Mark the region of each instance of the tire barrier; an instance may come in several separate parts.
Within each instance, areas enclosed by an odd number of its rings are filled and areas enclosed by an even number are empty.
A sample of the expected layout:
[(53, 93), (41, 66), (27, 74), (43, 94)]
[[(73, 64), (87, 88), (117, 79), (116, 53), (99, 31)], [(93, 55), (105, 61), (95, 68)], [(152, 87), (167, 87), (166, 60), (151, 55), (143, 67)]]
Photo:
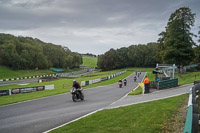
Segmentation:
[(196, 92), (200, 91), (200, 84), (197, 84), (191, 88), (189, 93), (188, 108), (186, 119), (184, 130), (184, 133), (197, 133), (199, 129), (198, 130), (199, 124), (199, 120), (198, 105), (196, 101), (196, 100), (198, 97), (198, 95), (196, 95)]
[(47, 90), (51, 90), (54, 89), (54, 84), (52, 85), (40, 86), (30, 87), (22, 88), (18, 88), (6, 90), (0, 90), (0, 96), (4, 96), (17, 94), (28, 93), (39, 91)]
[(97, 79), (87, 81), (83, 81), (81, 82), (81, 86), (84, 86), (96, 83), (107, 80), (111, 79), (122, 74), (126, 72), (126, 70), (119, 72), (115, 74), (111, 75), (110, 76)]

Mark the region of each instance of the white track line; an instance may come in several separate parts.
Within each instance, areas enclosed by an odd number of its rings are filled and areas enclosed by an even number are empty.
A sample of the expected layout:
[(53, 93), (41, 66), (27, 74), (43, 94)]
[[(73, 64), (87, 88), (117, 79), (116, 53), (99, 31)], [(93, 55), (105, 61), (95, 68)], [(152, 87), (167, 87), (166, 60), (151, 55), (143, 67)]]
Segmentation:
[(64, 126), (71, 123), (79, 120), (90, 115), (91, 115), (104, 109), (104, 108), (100, 109), (99, 109), (89, 113), (85, 115), (75, 119), (66, 123), (51, 129), (44, 132), (42, 133), (47, 133), (54, 130)]
[(188, 93), (189, 92), (183, 92), (185, 93), (180, 93), (178, 94), (165, 97), (154, 99), (144, 101), (133, 103), (128, 104), (124, 104), (122, 105), (109, 108), (106, 109), (109, 109), (118, 108), (132, 105), (137, 104), (149, 102), (159, 100), (173, 97), (181, 95)]
[[(132, 91), (129, 92), (124, 96), (116, 101), (110, 104), (109, 106), (112, 105), (121, 100), (128, 96), (128, 94)], [(133, 89), (136, 90), (139, 86), (139, 85), (135, 88)], [(142, 81), (143, 81), (146, 74), (145, 72), (145, 74)], [(135, 73), (131, 74), (130, 76), (134, 74)]]

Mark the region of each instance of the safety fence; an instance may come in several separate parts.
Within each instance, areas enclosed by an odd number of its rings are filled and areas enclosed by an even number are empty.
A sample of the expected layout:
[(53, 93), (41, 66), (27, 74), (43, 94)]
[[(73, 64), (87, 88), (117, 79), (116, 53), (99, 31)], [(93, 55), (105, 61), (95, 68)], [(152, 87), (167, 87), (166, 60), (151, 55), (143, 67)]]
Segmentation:
[(66, 77), (77, 75), (82, 74), (93, 71), (90, 69), (83, 69), (85, 70), (76, 71), (68, 73), (58, 73), (55, 75), (59, 75), (58, 76), (63, 78)]
[(175, 79), (162, 80), (158, 82), (158, 89), (165, 89), (174, 87), (178, 86), (178, 78), (173, 78)]
[(197, 84), (195, 85), (191, 88), (189, 93), (188, 108), (186, 120), (184, 129), (184, 133), (197, 133), (198, 131), (199, 124), (199, 120), (198, 107), (197, 100), (196, 100), (198, 96), (196, 93), (196, 92), (200, 91), (200, 84)]
[(81, 74), (92, 71), (93, 70), (87, 69), (83, 69), (85, 70), (76, 71), (68, 73), (60, 73), (52, 74), (44, 75), (34, 76), (30, 76), (18, 78), (4, 79), (0, 79), (0, 82), (9, 81), (21, 80), (28, 79), (38, 78), (51, 77), (62, 77), (62, 78), (75, 75)]
[(84, 81), (81, 82), (81, 86), (84, 86), (96, 83), (107, 80), (111, 79), (122, 74), (126, 72), (126, 70), (119, 72), (115, 74), (111, 75), (110, 76), (97, 79), (92, 80)]
[(39, 91), (45, 90), (49, 90), (54, 89), (54, 84), (52, 85), (40, 86), (30, 87), (22, 88), (18, 88), (6, 90), (0, 90), (0, 96), (4, 96), (18, 94), (27, 93)]
[(0, 79), (0, 82), (7, 81), (21, 80), (27, 79), (38, 78), (49, 77), (53, 76), (54, 77), (57, 75), (55, 74), (47, 74), (49, 75), (44, 75), (34, 76), (30, 76), (18, 78), (4, 79)]

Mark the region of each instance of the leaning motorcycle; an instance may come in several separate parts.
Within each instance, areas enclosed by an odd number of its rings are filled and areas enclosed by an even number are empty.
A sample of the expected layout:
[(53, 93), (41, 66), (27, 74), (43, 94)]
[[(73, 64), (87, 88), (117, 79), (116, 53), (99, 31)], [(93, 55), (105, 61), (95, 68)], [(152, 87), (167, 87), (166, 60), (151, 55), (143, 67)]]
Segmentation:
[(80, 100), (84, 100), (84, 95), (82, 91), (84, 90), (82, 88), (78, 89), (77, 90), (74, 86), (71, 91), (70, 91), (72, 95), (72, 99), (75, 103), (76, 102)]

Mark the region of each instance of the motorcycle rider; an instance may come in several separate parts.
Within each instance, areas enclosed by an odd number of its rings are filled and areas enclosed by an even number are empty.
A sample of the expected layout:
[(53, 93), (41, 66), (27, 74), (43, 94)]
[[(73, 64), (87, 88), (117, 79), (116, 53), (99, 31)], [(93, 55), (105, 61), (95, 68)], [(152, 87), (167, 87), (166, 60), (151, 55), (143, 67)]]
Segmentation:
[(137, 79), (137, 78), (135, 75), (134, 80), (135, 83)]
[(122, 81), (121, 78), (118, 82), (120, 89), (122, 86)]
[(124, 78), (124, 86), (126, 86), (127, 82), (126, 78), (125, 80)]
[(73, 84), (72, 87), (75, 87), (77, 89), (81, 89), (81, 87), (79, 83), (75, 80), (73, 80)]
[[(84, 94), (82, 93), (82, 89), (79, 83), (75, 80), (73, 80), (73, 84), (72, 87), (76, 89), (76, 91), (80, 92), (78, 94), (78, 99), (79, 99), (83, 100), (84, 98)], [(74, 99), (73, 98), (73, 100), (74, 100)]]

